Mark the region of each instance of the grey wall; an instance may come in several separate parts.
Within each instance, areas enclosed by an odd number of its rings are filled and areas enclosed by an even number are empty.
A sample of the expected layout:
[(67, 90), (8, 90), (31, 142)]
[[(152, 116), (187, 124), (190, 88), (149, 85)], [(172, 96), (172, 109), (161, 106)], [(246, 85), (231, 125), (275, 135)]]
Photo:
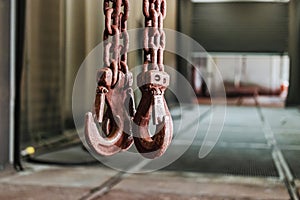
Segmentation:
[(192, 30), (192, 37), (196, 39), (207, 51), (222, 52), (286, 52), (288, 48), (288, 3), (236, 3), (199, 3), (193, 5), (193, 15), (191, 21), (193, 29)]
[[(177, 18), (178, 22), (177, 28), (178, 26), (178, 31), (189, 36), (191, 35), (192, 26), (191, 21), (192, 15), (193, 5), (190, 0), (177, 0), (178, 8), (178, 14)], [(192, 78), (191, 71), (191, 64), (187, 62), (187, 61), (179, 56), (177, 58), (177, 69), (187, 80), (191, 81), (191, 76)], [(178, 82), (177, 87), (178, 91), (182, 92), (183, 96), (187, 98), (183, 100), (186, 102), (184, 103), (191, 103), (194, 99), (190, 99), (190, 95), (184, 86)], [(181, 51), (182, 47), (189, 45), (183, 39), (182, 41), (177, 41), (177, 47), (178, 52), (181, 52), (184, 57), (190, 57), (189, 53), (191, 53), (186, 51)]]
[(9, 159), (9, 99), (10, 95), (9, 90), (9, 54), (10, 50), (9, 45), (9, 33), (10, 25), (9, 27), (10, 17), (10, 0), (0, 0), (0, 58), (0, 169), (4, 167), (4, 165), (8, 163)]
[(60, 136), (63, 130), (64, 108), (64, 74), (65, 68), (64, 59), (64, 45), (65, 25), (63, 21), (65, 13), (62, 12), (64, 1), (56, 0), (27, 0), (26, 23), (26, 32), (25, 41), (26, 39), (25, 55), (26, 62), (24, 66), (22, 85), (22, 130), (21, 128), (22, 147), (29, 145), (36, 145), (35, 142), (53, 136)]
[(289, 33), (289, 47), (290, 65), (291, 63), (290, 70), (290, 84), (289, 93), (287, 101), (287, 105), (289, 106), (300, 105), (300, 2), (297, 0), (291, 0), (289, 10), (290, 14)]

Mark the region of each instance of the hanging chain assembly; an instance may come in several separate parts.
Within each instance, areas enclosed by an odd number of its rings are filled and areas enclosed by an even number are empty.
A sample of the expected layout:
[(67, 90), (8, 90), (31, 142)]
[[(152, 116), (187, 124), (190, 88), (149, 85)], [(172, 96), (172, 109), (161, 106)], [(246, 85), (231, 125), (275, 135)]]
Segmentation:
[[(137, 149), (144, 157), (152, 159), (160, 156), (164, 154), (171, 142), (173, 133), (173, 123), (164, 95), (165, 91), (169, 85), (170, 77), (164, 70), (163, 60), (165, 45), (165, 33), (163, 29), (163, 21), (166, 16), (166, 0), (143, 0), (143, 11), (145, 18), (144, 45), (144, 59), (143, 72), (138, 75), (138, 85), (142, 93), (142, 98), (137, 109), (134, 119), (133, 131), (134, 135), (134, 142)], [(149, 122), (152, 114), (153, 124), (156, 125), (155, 134), (151, 135), (149, 131)]]
[[(142, 98), (136, 112), (132, 88), (133, 80), (132, 73), (128, 71), (127, 60), (127, 56), (129, 45), (129, 37), (127, 31), (127, 22), (129, 14), (129, 0), (104, 0), (105, 25), (105, 29), (103, 38), (104, 42), (104, 53), (103, 57), (104, 67), (97, 72), (97, 87), (93, 112), (86, 113), (85, 126), (85, 135), (87, 143), (94, 152), (101, 155), (108, 156), (113, 155), (121, 151), (128, 150), (134, 142), (137, 149), (144, 157), (152, 159), (160, 156), (164, 154), (171, 142), (173, 133), (173, 123), (164, 95), (170, 80), (169, 76), (164, 70), (163, 60), (165, 45), (165, 33), (163, 29), (163, 21), (166, 16), (166, 0), (143, 0), (143, 11), (145, 18), (144, 45), (144, 59), (143, 72), (139, 74), (137, 79), (138, 85), (142, 93)], [(149, 132), (149, 124), (151, 116), (156, 129), (153, 135)], [(123, 43), (121, 46), (120, 41), (121, 39)], [(134, 137), (130, 134), (134, 132)]]
[[(97, 84), (96, 95), (93, 112), (86, 113), (85, 126), (85, 135), (88, 146), (96, 153), (105, 156), (110, 156), (122, 151), (129, 149), (133, 143), (133, 138), (131, 134), (132, 126), (132, 120), (135, 113), (135, 107), (132, 88), (133, 80), (132, 73), (128, 71), (127, 60), (127, 56), (129, 45), (129, 37), (127, 31), (127, 22), (129, 14), (129, 0), (104, 0), (105, 25), (105, 29), (103, 38), (104, 42), (104, 53), (103, 57), (104, 67), (99, 70), (97, 74)], [(122, 39), (123, 44), (119, 44)]]

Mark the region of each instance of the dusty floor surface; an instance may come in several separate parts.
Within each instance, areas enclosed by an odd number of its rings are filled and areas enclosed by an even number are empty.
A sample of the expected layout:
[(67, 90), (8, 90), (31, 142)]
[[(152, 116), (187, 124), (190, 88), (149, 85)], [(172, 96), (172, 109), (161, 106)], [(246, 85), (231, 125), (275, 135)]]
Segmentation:
[[(284, 185), (278, 180), (274, 178), (249, 178), (234, 176), (211, 175), (207, 174), (169, 172), (166, 171), (147, 174), (133, 175), (126, 176), (110, 190), (95, 199), (102, 200), (164, 200), (194, 200), (201, 199), (205, 200), (234, 199), (263, 199), (267, 200), (274, 199), (289, 199), (288, 193)], [(0, 173), (0, 200), (70, 200), (79, 199), (88, 194), (90, 190), (98, 186), (102, 185), (116, 175), (116, 171), (111, 170), (100, 167), (60, 167), (46, 166), (30, 165), (26, 172), (16, 173), (12, 171)]]
[[(297, 196), (296, 192), (300, 187), (300, 110), (295, 108), (283, 109), (236, 107), (227, 107), (225, 120), (220, 137), (211, 153), (203, 159), (198, 156), (199, 150), (204, 140), (214, 112), (209, 106), (186, 106), (184, 111), (173, 109), (172, 114), (174, 118), (174, 130), (179, 131), (164, 157), (169, 158), (182, 151), (182, 156), (168, 165), (161, 171), (154, 170), (154, 173), (141, 174), (137, 175), (129, 174), (123, 175), (118, 172), (99, 165), (84, 167), (64, 167), (27, 164), (24, 172), (17, 173), (10, 169), (0, 172), (0, 200), (69, 200), (79, 199), (90, 194), (90, 190), (100, 186), (100, 190), (94, 199), (103, 200), (187, 200), (208, 199), (212, 200), (229, 199), (252, 200), (256, 199), (265, 200), (286, 200), (291, 199), (291, 193)], [(82, 148), (75, 147), (43, 156), (44, 160), (65, 160), (69, 158), (75, 159), (79, 156), (87, 159), (91, 155), (82, 153)], [(133, 166), (139, 165), (140, 161), (130, 160), (120, 155), (113, 159), (119, 163), (123, 163)], [(155, 166), (155, 161), (149, 161), (142, 168), (149, 169)], [(189, 141), (192, 141), (188, 149), (183, 149)], [(195, 113), (200, 113), (200, 116), (195, 116)], [(103, 158), (104, 162), (110, 158)]]

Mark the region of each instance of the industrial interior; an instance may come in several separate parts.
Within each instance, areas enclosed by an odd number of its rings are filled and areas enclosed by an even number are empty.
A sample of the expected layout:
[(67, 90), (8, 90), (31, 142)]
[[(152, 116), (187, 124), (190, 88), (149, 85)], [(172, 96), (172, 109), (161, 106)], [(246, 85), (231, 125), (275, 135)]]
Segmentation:
[[(0, 0), (0, 199), (27, 200), (75, 200), (137, 199), (180, 200), (219, 200), (224, 199), (255, 200), (300, 200), (300, 192), (300, 0), (294, 0), (69, 0)], [(150, 136), (147, 140), (140, 136), (146, 133)], [(115, 33), (125, 34), (115, 39)], [(113, 42), (102, 42), (108, 38)]]

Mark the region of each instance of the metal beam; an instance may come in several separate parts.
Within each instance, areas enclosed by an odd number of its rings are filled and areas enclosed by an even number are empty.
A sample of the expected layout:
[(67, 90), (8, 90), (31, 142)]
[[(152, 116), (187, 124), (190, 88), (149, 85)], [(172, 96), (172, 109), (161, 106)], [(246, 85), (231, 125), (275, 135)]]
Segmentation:
[(0, 28), (1, 26), (0, 33), (0, 114), (1, 118), (0, 123), (0, 170), (4, 168), (9, 162), (9, 142), (10, 106), (10, 0), (0, 0)]
[(289, 27), (289, 44), (290, 68), (290, 84), (289, 93), (287, 101), (287, 106), (299, 106), (300, 104), (300, 92), (299, 94), (300, 88), (300, 46), (299, 48), (300, 42), (300, 2), (297, 0), (291, 0), (290, 4), (289, 13), (290, 22)]

